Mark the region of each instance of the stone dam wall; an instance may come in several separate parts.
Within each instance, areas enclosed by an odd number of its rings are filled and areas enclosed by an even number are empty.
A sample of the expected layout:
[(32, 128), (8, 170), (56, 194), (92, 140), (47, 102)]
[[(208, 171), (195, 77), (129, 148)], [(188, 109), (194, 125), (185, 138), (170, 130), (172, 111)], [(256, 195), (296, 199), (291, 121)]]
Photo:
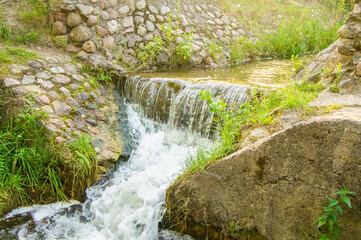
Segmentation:
[[(155, 36), (162, 36), (165, 40), (170, 35), (174, 36), (174, 44), (179, 45), (186, 42), (191, 44), (190, 53), (188, 64), (193, 65), (211, 65), (216, 63), (227, 64), (229, 56), (231, 44), (239, 38), (248, 34), (237, 24), (237, 19), (229, 16), (220, 9), (214, 1), (206, 0), (191, 1), (187, 0), (146, 1), (142, 0), (52, 0), (50, 5), (52, 9), (51, 21), (53, 22), (52, 33), (54, 43), (70, 52), (76, 53), (80, 59), (84, 60), (94, 67), (105, 66), (114, 66), (118, 69), (132, 69), (141, 64), (139, 57), (139, 52), (145, 49), (148, 44), (153, 42)], [(172, 57), (171, 46), (163, 46), (162, 50), (149, 65), (167, 65)]]

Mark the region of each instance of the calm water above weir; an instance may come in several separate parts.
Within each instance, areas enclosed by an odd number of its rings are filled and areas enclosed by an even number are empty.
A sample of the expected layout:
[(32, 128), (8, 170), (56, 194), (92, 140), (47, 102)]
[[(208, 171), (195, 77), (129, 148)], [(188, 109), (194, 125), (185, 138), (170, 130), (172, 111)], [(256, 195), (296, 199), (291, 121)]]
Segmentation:
[(120, 90), (125, 101), (120, 100), (122, 121), (120, 121), (123, 128), (127, 130), (124, 137), (133, 146), (125, 146), (130, 155), (129, 161), (118, 164), (118, 168), (109, 175), (107, 179), (87, 190), (87, 200), (83, 203), (74, 202), (67, 204), (58, 203), (50, 205), (20, 208), (7, 215), (2, 221), (15, 221), (13, 216), (20, 216), (21, 221), (14, 227), (3, 229), (0, 220), (0, 239), (71, 239), (106, 239), (139, 240), (170, 239), (161, 237), (157, 238), (158, 234), (158, 225), (164, 211), (164, 201), (166, 189), (182, 171), (184, 163), (188, 156), (195, 153), (197, 148), (201, 146), (212, 146), (212, 141), (204, 137), (211, 129), (210, 123), (213, 116), (209, 111), (204, 101), (197, 99), (201, 90), (211, 89), (216, 99), (223, 99), (227, 103), (237, 108), (242, 102), (246, 101), (251, 86), (255, 86), (271, 88), (285, 84), (287, 78), (279, 76), (292, 74), (292, 64), (288, 61), (264, 61), (256, 63), (249, 63), (242, 67), (235, 67), (220, 69), (194, 69), (190, 71), (184, 71), (160, 73), (142, 73), (140, 77), (131, 77), (119, 83)]
[[(294, 63), (290, 60), (264, 60), (260, 61), (256, 61), (246, 62), (239, 65), (227, 67), (211, 69), (205, 68), (179, 69), (180, 70), (161, 72), (156, 72), (136, 74), (141, 76), (150, 78), (153, 77), (160, 78), (158, 77), (178, 79), (197, 82), (226, 82), (234, 84), (247, 85), (265, 88), (276, 88), (285, 85), (288, 81), (288, 77), (294, 73)], [(305, 61), (311, 57), (309, 55), (302, 58), (301, 60)]]

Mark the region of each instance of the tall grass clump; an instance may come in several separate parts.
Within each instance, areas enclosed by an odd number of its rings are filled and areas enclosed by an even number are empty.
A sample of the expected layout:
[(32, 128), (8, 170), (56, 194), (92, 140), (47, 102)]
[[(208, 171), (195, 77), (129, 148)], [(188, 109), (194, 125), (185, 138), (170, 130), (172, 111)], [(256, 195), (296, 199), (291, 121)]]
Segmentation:
[(313, 109), (307, 104), (316, 98), (317, 96), (324, 88), (321, 84), (307, 83), (290, 83), (289, 86), (268, 92), (260, 91), (255, 89), (251, 95), (253, 96), (250, 102), (246, 102), (238, 109), (227, 109), (226, 105), (222, 100), (216, 101), (210, 91), (205, 91), (200, 94), (200, 99), (206, 100), (210, 111), (215, 113), (216, 117), (213, 121), (219, 126), (219, 138), (211, 149), (206, 149), (202, 148), (198, 149), (196, 155), (190, 157), (186, 160), (184, 168), (184, 174), (189, 174), (201, 169), (204, 169), (207, 165), (228, 155), (235, 151), (234, 147), (240, 135), (240, 130), (243, 125), (263, 125), (276, 123), (278, 117), (283, 110), (288, 109), (295, 109), (308, 113), (312, 113)]
[(294, 56), (306, 53), (319, 51), (325, 48), (338, 39), (337, 31), (343, 24), (345, 19), (351, 8), (351, 2), (344, 0), (333, 1), (333, 3), (326, 1), (325, 6), (312, 6), (303, 8), (292, 6), (286, 10), (281, 11), (281, 6), (278, 10), (279, 14), (272, 17), (272, 24), (268, 24), (264, 23), (260, 25), (268, 31), (258, 32), (257, 40), (251, 39), (247, 37), (240, 39), (233, 45), (231, 53), (231, 59), (234, 63), (238, 63), (245, 58), (252, 57), (258, 57), (290, 59), (293, 54)]
[(56, 199), (64, 199), (64, 195), (59, 177), (60, 173), (58, 158), (53, 155), (51, 147), (48, 143), (48, 139), (45, 137), (45, 128), (40, 124), (40, 120), (44, 119), (44, 115), (33, 112), (30, 105), (32, 103), (28, 98), (25, 109), (17, 116), (10, 118), (7, 122), (0, 124), (0, 216), (15, 207), (29, 204), (37, 202), (47, 202)]

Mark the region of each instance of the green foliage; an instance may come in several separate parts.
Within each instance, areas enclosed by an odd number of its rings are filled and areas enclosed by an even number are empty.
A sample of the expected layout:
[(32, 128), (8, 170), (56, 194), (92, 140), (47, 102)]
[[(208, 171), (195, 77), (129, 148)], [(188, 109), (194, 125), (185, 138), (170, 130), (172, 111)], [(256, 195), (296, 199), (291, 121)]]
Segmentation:
[(60, 170), (57, 157), (52, 153), (53, 149), (48, 143), (49, 139), (45, 137), (45, 128), (40, 124), (40, 120), (46, 116), (36, 113), (31, 110), (32, 100), (26, 100), (27, 106), (23, 112), (16, 117), (11, 118), (8, 123), (0, 125), (0, 193), (8, 192), (9, 197), (12, 199), (11, 206), (4, 203), (4, 199), (0, 198), (0, 214), (4, 211), (10, 210), (12, 207), (29, 204), (36, 202), (35, 196), (40, 197), (44, 200), (51, 198), (60, 199), (64, 199), (64, 195), (59, 177)]
[(208, 44), (207, 42), (206, 48), (207, 54), (213, 58), (216, 62), (220, 60), (220, 59), (224, 57), (223, 54), (223, 48), (221, 43), (219, 44), (218, 44), (214, 42), (209, 42)]
[(295, 70), (296, 73), (297, 71), (297, 70), (303, 66), (303, 63), (298, 54), (296, 55), (292, 54), (291, 56), (291, 60), (293, 63), (293, 67)]
[(246, 102), (238, 109), (228, 109), (225, 103), (221, 100), (216, 101), (210, 91), (201, 92), (200, 99), (205, 100), (211, 112), (215, 113), (214, 124), (218, 125), (218, 129), (220, 137), (211, 149), (198, 149), (196, 155), (188, 158), (185, 163), (184, 169), (184, 173), (188, 174), (204, 168), (207, 165), (230, 154), (234, 151), (234, 145), (240, 133), (241, 126), (246, 125), (259, 125), (275, 123), (280, 112), (286, 109), (296, 109), (304, 111), (307, 113), (314, 111), (308, 104), (310, 101), (314, 100), (324, 87), (320, 84), (308, 83), (291, 83), (286, 87), (267, 92), (257, 90), (253, 90), (251, 102)]
[[(85, 187), (89, 187), (92, 183), (93, 179), (97, 166), (97, 155), (94, 149), (90, 143), (91, 139), (86, 136), (76, 136), (75, 140), (69, 145), (70, 152), (72, 153), (72, 164), (71, 164), (74, 176), (73, 181), (73, 186), (76, 186), (80, 182), (87, 182)], [(78, 180), (81, 179), (81, 181)]]
[(6, 50), (1, 50), (0, 53), (0, 64), (7, 63), (24, 63), (28, 61), (36, 58), (37, 56), (35, 53), (28, 51), (23, 48), (12, 48), (8, 47), (10, 48), (6, 48)]
[(138, 59), (141, 61), (142, 65), (146, 65), (148, 60), (153, 61), (156, 57), (159, 54), (164, 51), (163, 46), (164, 48), (165, 43), (162, 37), (156, 35), (149, 40), (152, 41), (148, 43), (145, 47), (146, 48), (138, 52)]
[(342, 90), (339, 88), (339, 84), (341, 80), (342, 75), (341, 68), (342, 67), (341, 63), (339, 63), (336, 68), (335, 71), (335, 75), (336, 77), (333, 83), (330, 87), (331, 88), (329, 88), (331, 92), (333, 92), (343, 94)]
[(219, 129), (220, 137), (218, 140), (210, 150), (201, 148), (197, 150), (197, 154), (188, 158), (185, 163), (184, 170), (186, 174), (191, 173), (200, 169), (203, 169), (206, 165), (226, 156), (235, 151), (233, 145), (235, 138), (239, 135), (239, 131), (240, 125), (239, 116), (235, 116), (232, 110), (226, 108), (226, 104), (221, 100), (217, 101), (213, 98), (213, 94), (210, 90), (200, 92), (199, 98), (206, 101), (211, 113), (212, 111), (217, 116), (213, 119), (214, 123), (220, 125)]
[[(284, 10), (283, 15), (275, 16), (275, 21), (276, 25), (266, 32), (262, 32), (257, 41), (246, 38), (242, 38), (232, 46), (231, 59), (233, 63), (238, 63), (247, 58), (256, 56), (265, 57), (288, 59), (294, 56), (305, 53), (319, 51), (325, 48), (338, 39), (337, 31), (342, 26), (350, 6), (345, 0), (338, 0), (336, 6), (332, 3), (328, 3), (330, 10), (324, 10), (322, 6), (318, 6), (317, 10), (313, 8), (305, 8), (301, 9), (292, 7), (286, 11)], [(277, 11), (282, 12), (279, 8)]]
[[(350, 198), (346, 195), (352, 195), (356, 193), (348, 190), (345, 187), (334, 194), (334, 196), (338, 195), (338, 199), (334, 199), (328, 198), (329, 202), (330, 202), (328, 207), (324, 207), (324, 214), (317, 219), (318, 224), (317, 226), (317, 230), (315, 239), (321, 240), (337, 240), (340, 230), (339, 223), (337, 217), (342, 214), (342, 210), (341, 203), (345, 204), (351, 208), (351, 203)], [(323, 233), (322, 231), (319, 239), (317, 237), (319, 230), (322, 226), (327, 226), (327, 228)]]
[(9, 42), (17, 44), (28, 44), (36, 42), (39, 38), (40, 36), (40, 32), (38, 31), (31, 31), (33, 30), (27, 31), (15, 31), (13, 30), (4, 22), (3, 17), (0, 16), (0, 39), (1, 39), (6, 42)]

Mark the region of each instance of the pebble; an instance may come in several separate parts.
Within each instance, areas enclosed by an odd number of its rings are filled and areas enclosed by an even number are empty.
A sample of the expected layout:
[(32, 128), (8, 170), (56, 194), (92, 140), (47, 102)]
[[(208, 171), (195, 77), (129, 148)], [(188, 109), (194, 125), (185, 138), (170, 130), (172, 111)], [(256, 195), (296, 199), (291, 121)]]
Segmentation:
[(94, 126), (97, 126), (98, 124), (94, 119), (90, 118), (86, 119), (86, 122)]
[(45, 95), (41, 95), (39, 98), (39, 99), (43, 104), (48, 105), (51, 103), (49, 98)]
[(31, 84), (35, 82), (35, 76), (31, 75), (24, 75), (21, 83), (25, 85)]
[(5, 87), (10, 87), (18, 85), (20, 85), (20, 82), (17, 80), (10, 78), (5, 78), (3, 84)]
[(60, 96), (57, 92), (53, 91), (49, 91), (47, 94), (48, 97), (52, 100), (56, 100), (60, 99)]
[(56, 114), (60, 116), (65, 115), (71, 114), (70, 113), (72, 109), (70, 106), (65, 103), (57, 101), (54, 101), (53, 103), (53, 107)]
[(59, 74), (55, 76), (52, 80), (54, 82), (61, 84), (68, 84), (71, 80), (70, 78), (64, 75)]

